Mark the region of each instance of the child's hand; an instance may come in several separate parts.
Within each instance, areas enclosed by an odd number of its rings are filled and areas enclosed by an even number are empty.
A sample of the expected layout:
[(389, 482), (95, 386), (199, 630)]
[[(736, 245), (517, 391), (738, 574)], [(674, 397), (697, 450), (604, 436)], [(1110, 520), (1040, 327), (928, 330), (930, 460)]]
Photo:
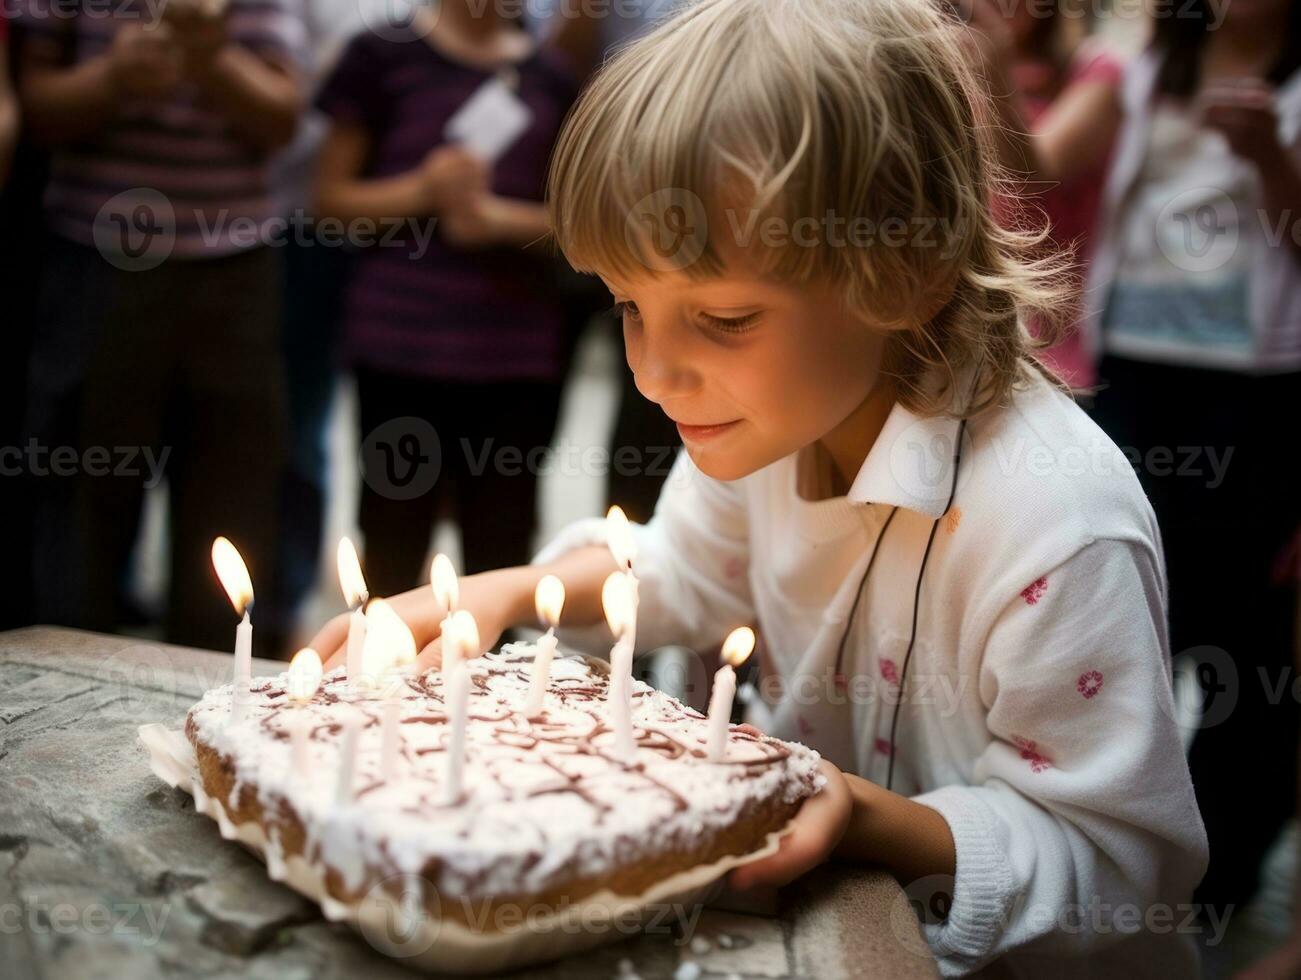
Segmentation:
[(442, 212), (455, 207), (474, 195), (488, 191), (490, 171), (486, 163), (460, 146), (448, 145), (438, 147), (428, 153), (419, 168), (427, 207), (434, 212)]
[(501, 199), (492, 194), (479, 192), (469, 196), (446, 211), (440, 220), (440, 228), (443, 239), (449, 243), (464, 249), (482, 248), (499, 242), (502, 237)]
[(122, 24), (115, 33), (110, 51), (110, 76), (114, 88), (127, 98), (159, 98), (170, 94), (180, 81), (182, 70), (182, 58), (169, 27), (163, 23), (149, 26), (137, 22)]
[[(531, 608), (532, 593), (521, 594), (509, 572), (488, 572), (461, 578), (458, 608), (469, 611), (475, 618), (479, 632), (481, 650), (491, 649), (505, 630), (519, 622), (521, 607)], [(445, 614), (428, 585), (385, 599), (411, 630), (420, 653), (416, 667), (421, 670), (441, 665), (441, 624)], [(345, 613), (331, 619), (309, 644), (319, 653), (327, 671), (344, 663), (350, 615)]]
[(223, 12), (214, 12), (197, 3), (171, 3), (164, 8), (166, 22), (171, 28), (183, 54), (186, 71), (195, 74), (201, 74), (210, 69), (218, 54), (228, 41), (226, 18)]
[(1275, 105), (1275, 89), (1268, 83), (1259, 79), (1241, 79), (1235, 81), (1208, 84), (1197, 99), (1204, 124), (1221, 132), (1235, 154), (1262, 167), (1272, 166), (1283, 154), (1278, 135), (1278, 122)]
[(1007, 17), (992, 0), (950, 0), (956, 14), (968, 27), (963, 42), (974, 62), (988, 75), (992, 69), (1002, 69), (1013, 48), (1013, 40)]
[(824, 759), (819, 765), (828, 782), (816, 796), (806, 800), (792, 822), (791, 831), (782, 839), (779, 850), (771, 856), (737, 868), (729, 874), (728, 885), (738, 890), (763, 886), (779, 888), (822, 863), (840, 843), (850, 820), (852, 800), (848, 785), (839, 769)]

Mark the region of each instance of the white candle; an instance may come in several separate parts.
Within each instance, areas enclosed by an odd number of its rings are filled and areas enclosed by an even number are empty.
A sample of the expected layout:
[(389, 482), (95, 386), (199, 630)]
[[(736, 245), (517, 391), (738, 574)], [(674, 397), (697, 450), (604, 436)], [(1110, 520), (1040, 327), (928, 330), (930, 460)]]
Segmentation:
[(706, 757), (709, 762), (720, 762), (726, 759), (726, 740), (736, 688), (736, 677), (734, 666), (740, 666), (752, 652), (755, 642), (753, 630), (748, 627), (741, 627), (730, 632), (723, 645), (722, 656), (724, 663), (715, 674), (708, 715)]
[(448, 805), (456, 804), (461, 795), (465, 758), (465, 748), (470, 670), (467, 664), (458, 662), (450, 675), (445, 674), (444, 689), (445, 706), (449, 720), (449, 737), (447, 751), (444, 802)]
[(360, 718), (350, 712), (343, 720), (340, 747), (340, 760), (337, 775), (335, 801), (337, 806), (347, 806), (353, 802), (354, 780), (357, 758), (358, 743), (362, 726)]
[(530, 678), (530, 685), (524, 711), (525, 717), (535, 717), (541, 712), (545, 694), (549, 686), (550, 667), (558, 645), (555, 629), (559, 621), (565, 598), (564, 584), (554, 575), (547, 575), (540, 580), (535, 591), (535, 606), (540, 620), (548, 627), (547, 631), (538, 641)]
[[(434, 558), (431, 567), (431, 586), (436, 602), (445, 611), (440, 626), (440, 634), (443, 638), (442, 648), (444, 663), (444, 676), (447, 671), (450, 644), (448, 638), (459, 599), (459, 582), (450, 559), (444, 553), (437, 553)], [(455, 652), (450, 655), (455, 657)]]
[(381, 770), (384, 780), (391, 780), (395, 774), (398, 752), (400, 728), (401, 702), (395, 698), (385, 701), (382, 708)]
[(363, 609), (359, 606), (350, 613), (346, 652), (345, 677), (352, 685), (360, 683), (363, 671), (363, 654), (365, 645), (367, 625)]
[(310, 737), (313, 723), (311, 719), (306, 717), (295, 717), (290, 723), (290, 733), (292, 752), (292, 764), (294, 776), (300, 779), (308, 778), (310, 771), (310, 762), (309, 751)]
[(357, 685), (361, 683), (367, 622), (364, 611), (369, 596), (355, 548), (349, 538), (345, 537), (340, 540), (337, 553), (337, 565), (340, 584), (345, 600), (351, 610), (346, 648), (345, 672), (346, 678), (351, 685)]
[(635, 650), (635, 642), (639, 601), (639, 582), (633, 571), (633, 562), (637, 553), (636, 541), (631, 525), (622, 509), (616, 505), (610, 508), (607, 514), (607, 544), (612, 555), (623, 571), (628, 585), (630, 602), (630, 609), (625, 631), (631, 636), (630, 645)]
[(249, 611), (253, 601), (253, 591), (247, 567), (237, 549), (227, 538), (220, 536), (213, 540), (211, 555), (214, 569), (237, 614), (242, 617), (236, 631), (230, 722), (236, 723), (242, 720), (248, 700), (251, 677), (251, 652), (252, 632)]
[(614, 734), (614, 749), (616, 757), (625, 762), (631, 762), (634, 748), (631, 713), (631, 669), (634, 638), (632, 632), (633, 601), (629, 579), (623, 572), (613, 572), (604, 581), (602, 591), (602, 606), (609, 626), (616, 638), (610, 654), (610, 672), (607, 711), (607, 720)]
[(611, 697), (614, 702), (612, 714), (616, 757), (625, 762), (632, 762), (635, 749), (632, 729), (631, 668), (631, 656), (630, 647), (622, 639), (616, 646), (612, 655), (613, 667), (611, 686)]
[(445, 801), (450, 806), (460, 798), (464, 768), (470, 670), (467, 660), (480, 654), (480, 639), (477, 623), (471, 613), (461, 609), (453, 615), (451, 624), (452, 644), (444, 643), (444, 658), (449, 648), (455, 652), (450, 671), (445, 658), (444, 665), (444, 701), (450, 727), (446, 776)]

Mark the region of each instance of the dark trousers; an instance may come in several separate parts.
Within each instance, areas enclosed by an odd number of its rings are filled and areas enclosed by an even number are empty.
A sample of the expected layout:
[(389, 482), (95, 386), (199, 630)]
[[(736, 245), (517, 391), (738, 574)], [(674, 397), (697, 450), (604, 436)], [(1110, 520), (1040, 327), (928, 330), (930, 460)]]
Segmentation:
[(560, 400), (560, 384), (541, 382), (461, 383), (400, 376), (363, 368), (356, 373), (361, 425), (363, 482), (359, 521), (364, 541), (364, 564), (371, 595), (391, 595), (413, 588), (427, 578), (426, 559), (436, 519), (446, 513), (459, 524), (466, 574), (528, 563), (536, 521), (538, 475), (554, 433)]
[(344, 281), (348, 270), (347, 256), (335, 248), (290, 243), (283, 249), (285, 280), (284, 318), (282, 343), (286, 379), (289, 437), (281, 495), (277, 577), (262, 615), (271, 617), (283, 632), (291, 631), (298, 608), (318, 580), (325, 508), (327, 504), (327, 428), (337, 379), (336, 348)]
[(239, 547), (256, 586), (272, 581), (278, 487), (285, 445), (284, 383), (279, 344), (281, 281), (278, 255), (268, 248), (197, 261), (170, 260), (149, 271), (123, 271), (109, 264), (95, 250), (56, 240), (48, 257), (31, 368), (29, 434), (45, 447), (73, 447), (77, 461), (68, 473), (51, 470), (38, 497), (36, 582), (43, 620), (111, 631), (120, 623), (123, 586), (137, 534), (144, 490), (165, 471), (171, 511), (166, 636), (170, 642), (221, 649), (231, 646), (236, 618), (212, 571), (210, 552), (213, 537), (225, 534)]
[[(1161, 525), (1168, 571), (1172, 652), (1192, 655), (1202, 689), (1203, 719), (1191, 749), (1190, 767), (1210, 843), (1210, 869), (1199, 890), (1198, 902), (1241, 907), (1257, 889), (1261, 860), (1287, 818), (1296, 812), (1299, 709), (1294, 693), (1298, 587), (1295, 548), (1301, 528), (1301, 470), (1297, 407), (1301, 402), (1301, 375), (1249, 377), (1228, 372), (1159, 365), (1109, 358), (1103, 362), (1095, 418), (1122, 448), (1141, 452), (1139, 471)], [(1229, 460), (1218, 477), (1208, 458), (1207, 446)]]

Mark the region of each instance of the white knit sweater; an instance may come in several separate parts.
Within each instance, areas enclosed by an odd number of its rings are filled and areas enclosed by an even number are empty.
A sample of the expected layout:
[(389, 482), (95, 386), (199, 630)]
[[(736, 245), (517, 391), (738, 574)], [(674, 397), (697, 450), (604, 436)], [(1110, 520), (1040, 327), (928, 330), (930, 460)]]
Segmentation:
[[(769, 710), (751, 711), (751, 719), (775, 735), (809, 744), (846, 771), (885, 784), (890, 754), (896, 756), (893, 788), (942, 813), (956, 840), (957, 872), (948, 917), (924, 925), (925, 937), (946, 976), (968, 973), (997, 958), (1019, 976), (1186, 977), (1197, 973), (1196, 951), (1186, 930), (1191, 892), (1206, 868), (1207, 848), (1174, 715), (1165, 620), (1165, 579), (1157, 524), (1138, 482), (1116, 446), (1068, 398), (1038, 379), (1008, 407), (974, 420), (967, 427), (954, 506), (947, 512), (956, 420), (921, 418), (896, 405), (846, 497), (810, 502), (797, 493), (797, 470), (809, 457), (798, 453), (731, 484), (704, 477), (682, 452), (650, 523), (638, 529), (639, 651), (673, 643), (707, 651), (736, 625), (757, 621), (762, 631)], [(603, 520), (571, 525), (537, 557), (541, 563), (583, 544), (603, 541)], [(842, 632), (864, 568), (888, 517), (897, 506), (849, 633), (839, 677), (835, 665)], [(922, 555), (936, 518), (939, 523), (921, 591), (917, 636), (902, 695), (899, 688)], [(598, 650), (608, 645), (608, 633), (573, 631), (566, 639)], [(911, 898), (927, 903), (941, 882), (904, 883)], [(889, 744), (893, 706), (901, 701), (897, 742)]]

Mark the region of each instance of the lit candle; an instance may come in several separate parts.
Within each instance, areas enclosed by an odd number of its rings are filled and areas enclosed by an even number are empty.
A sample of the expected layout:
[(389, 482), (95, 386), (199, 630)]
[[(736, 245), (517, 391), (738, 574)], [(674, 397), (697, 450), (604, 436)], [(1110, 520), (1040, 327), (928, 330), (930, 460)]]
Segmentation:
[(632, 617), (630, 621), (630, 632), (635, 638), (637, 609), (639, 604), (639, 582), (633, 572), (633, 563), (637, 553), (636, 539), (625, 513), (619, 506), (615, 505), (608, 510), (606, 521), (607, 533), (607, 545), (612, 555), (626, 576), (630, 589), (632, 604)]
[(382, 775), (385, 780), (392, 780), (396, 767), (400, 728), (401, 702), (395, 698), (390, 698), (383, 703), (381, 718), (381, 767)]
[(723, 762), (726, 755), (726, 739), (736, 687), (735, 668), (740, 666), (750, 656), (755, 644), (755, 634), (749, 626), (734, 629), (725, 640), (722, 649), (723, 664), (715, 674), (708, 715), (706, 758), (711, 762)]
[(360, 717), (350, 710), (341, 721), (342, 726), (339, 768), (337, 774), (335, 802), (338, 807), (346, 806), (352, 804), (354, 797), (354, 778), (357, 760), (358, 743), (362, 726)]
[[(445, 623), (444, 641), (442, 645), (443, 665), (443, 675), (445, 679), (454, 666), (480, 654), (478, 628), (473, 616), (468, 610), (457, 610)], [(450, 633), (450, 643), (447, 638)]]
[(366, 633), (362, 654), (359, 680), (361, 688), (370, 693), (379, 693), (385, 697), (392, 697), (402, 689), (404, 669), (416, 660), (416, 647), (414, 637), (410, 629), (390, 604), (382, 598), (375, 598), (368, 604), (366, 614)]
[(613, 572), (604, 581), (602, 591), (602, 604), (607, 622), (616, 639), (610, 654), (610, 671), (607, 719), (614, 733), (614, 749), (616, 757), (625, 762), (631, 762), (634, 750), (631, 715), (631, 674), (632, 648), (631, 625), (633, 614), (633, 599), (628, 578), (623, 572)]
[(253, 601), (253, 591), (247, 567), (235, 546), (227, 538), (219, 536), (213, 541), (211, 552), (214, 569), (237, 615), (242, 617), (236, 631), (230, 722), (235, 723), (242, 719), (248, 697), (251, 678), (251, 632), (250, 611)]
[(351, 612), (346, 649), (345, 675), (349, 683), (359, 684), (362, 671), (362, 661), (367, 625), (364, 610), (369, 597), (355, 547), (348, 537), (340, 539), (337, 554), (338, 574), (342, 592)]
[(323, 673), (322, 663), (318, 654), (314, 649), (307, 647), (300, 650), (294, 655), (287, 673), (286, 691), (290, 700), (300, 705), (311, 701), (317, 692)]
[(445, 667), (447, 662), (449, 643), (447, 639), (448, 631), (459, 600), (459, 584), (457, 576), (450, 560), (444, 553), (437, 553), (434, 558), (431, 567), (431, 586), (436, 602), (444, 611), (444, 617), (440, 625), (440, 634), (443, 638), (442, 648)]
[(545, 694), (549, 685), (550, 667), (558, 645), (555, 629), (559, 621), (565, 598), (565, 589), (562, 581), (554, 575), (547, 575), (540, 580), (535, 591), (535, 607), (539, 618), (548, 628), (546, 632), (538, 641), (530, 679), (530, 686), (524, 710), (525, 717), (534, 717), (541, 712)]
[(480, 640), (476, 623), (469, 611), (458, 611), (451, 626), (454, 641), (450, 646), (458, 651), (449, 674), (444, 664), (444, 699), (450, 727), (444, 802), (450, 806), (460, 799), (465, 760), (465, 748), (470, 680), (470, 667), (466, 661), (479, 653)]

